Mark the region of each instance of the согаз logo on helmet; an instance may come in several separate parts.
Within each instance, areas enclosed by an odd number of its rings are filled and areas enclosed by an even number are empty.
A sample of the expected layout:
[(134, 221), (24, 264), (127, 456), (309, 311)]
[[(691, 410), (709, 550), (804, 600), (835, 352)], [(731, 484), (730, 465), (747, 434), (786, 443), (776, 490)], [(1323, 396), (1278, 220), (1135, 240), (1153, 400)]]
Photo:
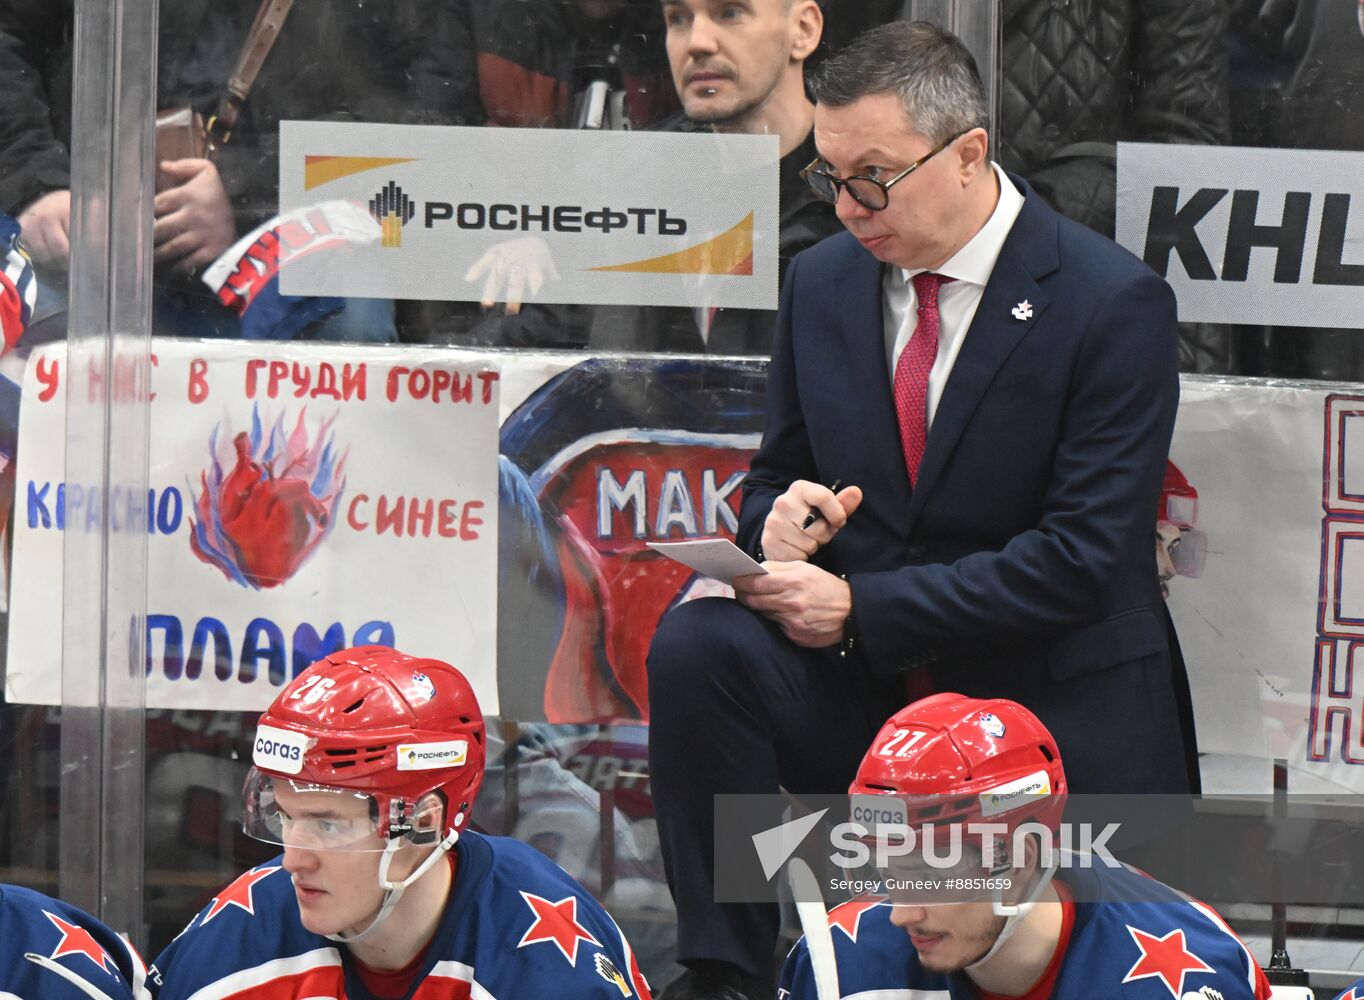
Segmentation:
[(303, 756), (308, 747), (308, 738), (299, 733), (268, 726), (258, 726), (253, 750), (253, 762), (256, 766), (291, 774), (298, 774), (302, 770)]

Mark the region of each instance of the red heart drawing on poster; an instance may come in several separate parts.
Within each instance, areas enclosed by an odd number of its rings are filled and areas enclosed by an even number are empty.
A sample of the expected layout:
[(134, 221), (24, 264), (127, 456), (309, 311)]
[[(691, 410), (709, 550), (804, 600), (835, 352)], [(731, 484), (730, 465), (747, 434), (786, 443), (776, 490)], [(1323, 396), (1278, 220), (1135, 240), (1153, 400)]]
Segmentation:
[(218, 567), (230, 580), (257, 589), (279, 586), (291, 578), (330, 532), (344, 485), (345, 454), (336, 459), (330, 418), (321, 425), (315, 443), (309, 444), (304, 412), (300, 414), (293, 431), (285, 437), (282, 415), (267, 434), (263, 433), (258, 413), (253, 413), (253, 431), (237, 433), (231, 440), (236, 462), (226, 476), (217, 449), (217, 429), (209, 442), (215, 460), (201, 475), (201, 490), (194, 503), (198, 517), (192, 521), (191, 546), (199, 560)]

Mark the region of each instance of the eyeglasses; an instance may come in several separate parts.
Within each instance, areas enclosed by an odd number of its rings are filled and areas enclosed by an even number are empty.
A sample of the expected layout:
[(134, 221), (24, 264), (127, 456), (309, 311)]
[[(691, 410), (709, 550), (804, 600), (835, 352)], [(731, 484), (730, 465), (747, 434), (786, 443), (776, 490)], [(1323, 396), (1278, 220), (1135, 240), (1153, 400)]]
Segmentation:
[(836, 177), (818, 168), (822, 162), (822, 158), (817, 158), (801, 171), (801, 175), (820, 199), (830, 203), (836, 203), (841, 189), (845, 189), (856, 202), (871, 211), (879, 211), (887, 208), (890, 188), (919, 168), (965, 133), (961, 132), (951, 137), (917, 160), (887, 182), (868, 176), (856, 176), (844, 179)]

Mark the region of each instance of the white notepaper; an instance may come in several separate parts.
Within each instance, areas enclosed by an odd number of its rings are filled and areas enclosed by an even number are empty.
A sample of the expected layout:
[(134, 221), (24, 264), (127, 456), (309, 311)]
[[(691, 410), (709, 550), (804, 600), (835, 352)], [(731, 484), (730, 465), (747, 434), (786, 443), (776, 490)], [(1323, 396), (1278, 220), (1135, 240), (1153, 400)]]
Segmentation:
[(740, 576), (767, 573), (766, 569), (727, 538), (711, 538), (671, 542), (647, 542), (648, 547), (709, 577), (728, 584), (735, 578)]

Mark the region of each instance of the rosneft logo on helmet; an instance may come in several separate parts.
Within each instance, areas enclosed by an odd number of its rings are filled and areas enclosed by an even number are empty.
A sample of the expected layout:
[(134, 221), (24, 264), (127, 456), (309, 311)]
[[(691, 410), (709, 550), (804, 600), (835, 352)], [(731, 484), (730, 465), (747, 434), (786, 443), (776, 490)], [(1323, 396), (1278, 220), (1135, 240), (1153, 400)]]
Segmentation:
[(1050, 795), (1051, 791), (1049, 777), (1046, 772), (1039, 771), (980, 794), (980, 803), (982, 816), (987, 818), (1007, 812), (1025, 805), (1031, 804), (1033, 800)]
[(467, 758), (467, 740), (450, 741), (399, 745), (397, 749), (397, 771), (411, 771), (464, 766)]
[(301, 772), (305, 753), (310, 739), (302, 734), (263, 725), (258, 727), (253, 747), (253, 764), (265, 770), (294, 775)]

